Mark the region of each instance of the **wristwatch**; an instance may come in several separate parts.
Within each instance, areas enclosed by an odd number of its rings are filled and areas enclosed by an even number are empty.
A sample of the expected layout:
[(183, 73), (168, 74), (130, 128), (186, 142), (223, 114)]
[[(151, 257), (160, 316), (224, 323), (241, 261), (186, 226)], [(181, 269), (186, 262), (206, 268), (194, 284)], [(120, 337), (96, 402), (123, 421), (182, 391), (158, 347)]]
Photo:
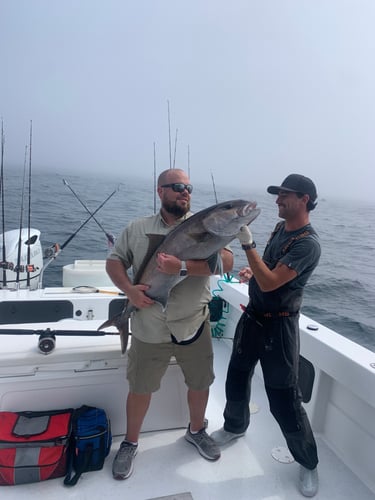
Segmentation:
[(185, 261), (181, 261), (181, 266), (179, 275), (182, 277), (186, 276), (187, 274), (187, 268), (186, 263)]
[(246, 250), (250, 250), (251, 249), (256, 248), (256, 244), (254, 240), (252, 243), (248, 244), (242, 244), (242, 249), (246, 251)]

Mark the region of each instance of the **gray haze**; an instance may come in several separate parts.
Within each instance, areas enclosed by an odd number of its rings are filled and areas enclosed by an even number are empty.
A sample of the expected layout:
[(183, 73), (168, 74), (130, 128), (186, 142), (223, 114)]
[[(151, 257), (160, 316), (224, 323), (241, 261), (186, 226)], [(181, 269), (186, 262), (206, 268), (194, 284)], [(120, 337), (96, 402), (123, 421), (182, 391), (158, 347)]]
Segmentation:
[[(375, 0), (95, 0), (0, 0), (0, 114), (3, 118), (6, 138), (5, 167), (23, 166), (25, 146), (28, 142), (30, 119), (33, 124), (33, 166), (58, 172), (111, 173), (124, 177), (136, 175), (152, 177), (154, 169), (154, 142), (156, 146), (156, 166), (158, 172), (170, 166), (170, 155), (176, 167), (190, 168), (192, 182), (211, 183), (211, 171), (216, 184), (263, 189), (268, 185), (278, 183), (290, 172), (299, 172), (314, 178), (320, 197), (333, 196), (372, 200), (375, 138)], [(169, 148), (168, 102), (170, 106), (171, 151)]]

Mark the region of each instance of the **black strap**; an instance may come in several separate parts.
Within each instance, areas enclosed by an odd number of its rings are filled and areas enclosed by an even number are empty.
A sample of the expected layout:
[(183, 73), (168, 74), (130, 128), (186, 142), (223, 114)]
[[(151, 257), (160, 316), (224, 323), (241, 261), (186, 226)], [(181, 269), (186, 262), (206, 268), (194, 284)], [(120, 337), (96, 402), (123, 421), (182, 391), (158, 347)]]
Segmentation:
[(67, 471), (66, 475), (64, 479), (64, 485), (68, 486), (71, 485), (70, 480), (73, 469), (73, 455), (75, 451), (75, 447), (71, 439), (68, 449), (67, 467)]
[[(75, 451), (76, 446), (75, 441), (72, 435), (70, 442), (68, 450), (67, 473), (64, 480), (64, 485), (69, 486), (74, 486), (78, 481), (84, 469), (84, 466), (72, 477), (73, 469), (73, 463), (76, 450)], [(75, 424), (78, 418), (88, 410), (88, 409), (93, 408), (87, 405), (83, 405), (74, 411), (73, 421), (74, 419), (73, 428), (73, 434), (75, 430)], [(93, 450), (85, 449), (84, 464), (87, 465), (92, 455)]]
[(284, 223), (283, 221), (279, 221), (276, 225), (269, 238), (266, 245), (267, 247), (268, 245)]
[(73, 465), (73, 458), (71, 453), (70, 456), (71, 458), (69, 466), (69, 470), (64, 480), (64, 485), (68, 486), (72, 486), (76, 485), (80, 477), (85, 470), (87, 470), (93, 454), (93, 448), (92, 444), (88, 444), (86, 448), (85, 448), (83, 460), (81, 467), (76, 472), (72, 478), (71, 476)]
[[(310, 229), (305, 229), (299, 233), (297, 233), (297, 235), (291, 237), (283, 247), (281, 251), (283, 255), (285, 255), (289, 249), (289, 248), (294, 241), (297, 241), (313, 233)], [(276, 225), (270, 236), (269, 241), (268, 239), (267, 245), (269, 244), (275, 235), (281, 228), (284, 224), (284, 221), (279, 221)]]
[(290, 246), (293, 242), (305, 237), (311, 234), (312, 233), (308, 230), (305, 230), (300, 233), (299, 233), (295, 236), (291, 237), (286, 244), (282, 249), (282, 253), (285, 254), (288, 250)]
[(203, 322), (198, 330), (195, 335), (191, 338), (187, 340), (177, 341), (176, 337), (172, 334), (171, 335), (171, 339), (174, 344), (183, 345), (188, 345), (194, 342), (200, 337), (202, 333), (204, 328), (205, 322)]

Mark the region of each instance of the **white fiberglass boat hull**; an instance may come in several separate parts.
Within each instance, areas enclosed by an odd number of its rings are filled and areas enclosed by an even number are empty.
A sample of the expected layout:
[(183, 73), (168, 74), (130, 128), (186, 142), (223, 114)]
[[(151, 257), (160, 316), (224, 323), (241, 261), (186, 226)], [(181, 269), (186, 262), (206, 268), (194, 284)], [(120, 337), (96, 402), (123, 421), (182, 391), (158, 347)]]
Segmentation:
[[(76, 498), (94, 500), (105, 497), (144, 500), (170, 495), (177, 500), (179, 493), (189, 493), (194, 500), (253, 499), (292, 500), (302, 498), (297, 489), (298, 463), (279, 463), (272, 456), (272, 450), (285, 448), (285, 440), (269, 411), (260, 370), (256, 370), (252, 391), (252, 404), (260, 410), (252, 415), (250, 428), (244, 437), (223, 449), (221, 459), (213, 463), (204, 460), (193, 446), (183, 439), (188, 419), (185, 385), (180, 370), (172, 361), (160, 391), (154, 395), (142, 432), (133, 475), (125, 481), (112, 480), (111, 464), (125, 429), (126, 357), (121, 357), (119, 336), (83, 337), (56, 337), (56, 348), (48, 355), (38, 352), (38, 335), (1, 335), (2, 347), (0, 358), (0, 410), (40, 410), (92, 404), (103, 407), (110, 413), (115, 436), (111, 452), (102, 471), (84, 474), (76, 487), (67, 490), (60, 479), (0, 489), (2, 498), (8, 500), (49, 496), (58, 499)], [(375, 494), (373, 450), (375, 446), (375, 354), (302, 315), (300, 321), (302, 355), (314, 364), (316, 375), (311, 401), (305, 406), (317, 439), (320, 461), (319, 467), (320, 491), (315, 498), (349, 500), (355, 499), (372, 500)], [(92, 331), (121, 305), (121, 298), (114, 296), (115, 288), (108, 289), (108, 293), (76, 294), (71, 287), (35, 291), (21, 290), (15, 293), (0, 289), (0, 312), (6, 313), (13, 322), (1, 324), (0, 328), (61, 329)], [(214, 339), (216, 379), (211, 389), (207, 413), (209, 433), (223, 425), (222, 413), (225, 403), (225, 378), (235, 326), (241, 313), (241, 305), (247, 302), (247, 286), (228, 282), (215, 278), (212, 289), (227, 302), (219, 324), (220, 338)], [(39, 322), (41, 311), (54, 311), (58, 300), (68, 301), (61, 318), (48, 323)], [(31, 317), (26, 324), (22, 320), (25, 314)], [(32, 311), (37, 311), (38, 321), (34, 321)]]

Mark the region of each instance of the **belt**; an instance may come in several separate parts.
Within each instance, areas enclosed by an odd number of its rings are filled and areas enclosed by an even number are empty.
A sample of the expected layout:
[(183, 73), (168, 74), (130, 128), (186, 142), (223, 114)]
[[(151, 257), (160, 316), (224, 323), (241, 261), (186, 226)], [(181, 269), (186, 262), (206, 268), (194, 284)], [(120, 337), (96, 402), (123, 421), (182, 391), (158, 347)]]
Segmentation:
[(241, 304), (240, 305), (241, 309), (245, 312), (247, 312), (250, 316), (251, 314), (257, 318), (272, 319), (280, 318), (285, 317), (291, 317), (299, 315), (299, 311), (295, 312), (286, 311), (272, 312), (259, 312), (252, 309), (248, 309), (248, 308)]
[(271, 318), (286, 317), (294, 316), (298, 314), (298, 312), (281, 311), (279, 312), (272, 312), (260, 313), (259, 316), (266, 318), (273, 319)]

